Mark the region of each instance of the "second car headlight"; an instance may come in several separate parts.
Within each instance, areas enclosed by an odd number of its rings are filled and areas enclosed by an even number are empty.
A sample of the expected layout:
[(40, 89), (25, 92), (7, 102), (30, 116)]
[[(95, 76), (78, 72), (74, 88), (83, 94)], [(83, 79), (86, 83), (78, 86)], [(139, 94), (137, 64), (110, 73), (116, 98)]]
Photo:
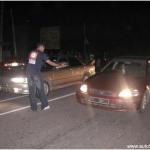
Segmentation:
[(86, 84), (82, 84), (84, 85), (81, 85), (80, 90), (82, 93), (87, 93), (88, 89), (87, 85)]
[(14, 77), (16, 78), (11, 78), (11, 81), (15, 83), (27, 83), (27, 78), (21, 77)]
[(128, 98), (136, 96), (139, 96), (139, 92), (140, 91), (136, 90), (125, 89), (123, 90), (119, 93), (119, 97)]

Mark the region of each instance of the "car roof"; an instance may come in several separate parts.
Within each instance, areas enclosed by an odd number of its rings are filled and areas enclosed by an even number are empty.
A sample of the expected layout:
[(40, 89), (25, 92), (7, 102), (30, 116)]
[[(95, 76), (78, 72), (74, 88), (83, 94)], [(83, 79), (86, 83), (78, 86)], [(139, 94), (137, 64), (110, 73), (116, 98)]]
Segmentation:
[(117, 58), (130, 59), (139, 59), (142, 60), (140, 59), (145, 60), (148, 58), (144, 56), (120, 56)]
[(150, 60), (150, 57), (140, 56), (120, 56), (113, 59), (114, 60), (124, 60), (137, 61), (143, 61)]

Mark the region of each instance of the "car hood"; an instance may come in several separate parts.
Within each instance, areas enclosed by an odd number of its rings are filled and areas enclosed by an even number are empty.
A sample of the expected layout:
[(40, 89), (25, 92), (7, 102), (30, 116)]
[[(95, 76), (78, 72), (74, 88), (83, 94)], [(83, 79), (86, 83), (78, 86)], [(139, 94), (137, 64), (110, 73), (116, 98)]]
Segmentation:
[(100, 73), (102, 74), (98, 74), (94, 76), (87, 80), (87, 83), (90, 88), (97, 89), (105, 90), (110, 91), (117, 93), (121, 90), (128, 88), (131, 89), (135, 89), (140, 90), (144, 89), (146, 82), (147, 81), (143, 78), (136, 77), (130, 76), (125, 76), (121, 74), (117, 73)]
[(1, 78), (7, 78), (20, 77), (25, 77), (26, 75), (25, 71), (21, 71), (17, 72), (6, 72), (1, 74), (0, 77)]

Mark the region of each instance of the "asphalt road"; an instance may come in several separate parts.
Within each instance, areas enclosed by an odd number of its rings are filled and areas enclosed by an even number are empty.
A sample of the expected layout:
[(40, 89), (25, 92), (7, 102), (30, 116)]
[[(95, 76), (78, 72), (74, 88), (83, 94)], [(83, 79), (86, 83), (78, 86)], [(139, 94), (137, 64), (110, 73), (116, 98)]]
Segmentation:
[(74, 93), (77, 86), (72, 86), (70, 87), (61, 89), (52, 92), (51, 96), (49, 98), (49, 103), (52, 109), (45, 111), (32, 112), (29, 107), (28, 98), (27, 96), (16, 95), (4, 93), (0, 93), (0, 149), (7, 148), (13, 149), (18, 148), (69, 148), (112, 148), (127, 148), (127, 146), (132, 144), (137, 145), (150, 145), (150, 109), (144, 114), (117, 112), (106, 111), (84, 106), (77, 103)]

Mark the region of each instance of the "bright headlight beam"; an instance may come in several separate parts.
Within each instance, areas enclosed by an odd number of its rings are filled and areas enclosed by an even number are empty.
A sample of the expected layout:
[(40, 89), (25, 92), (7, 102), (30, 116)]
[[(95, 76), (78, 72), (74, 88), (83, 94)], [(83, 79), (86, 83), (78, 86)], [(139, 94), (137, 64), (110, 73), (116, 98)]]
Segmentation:
[(92, 68), (88, 71), (93, 72), (96, 70), (93, 68)]
[(10, 66), (15, 67), (20, 65), (16, 62), (14, 62), (10, 64), (12, 65)]
[(135, 96), (138, 96), (139, 94), (138, 90), (135, 90), (125, 89), (123, 90), (119, 93), (119, 97), (128, 98)]
[(132, 94), (130, 90), (128, 89), (126, 89), (124, 90), (119, 93), (119, 97), (123, 97), (127, 98), (132, 97)]
[(81, 85), (80, 90), (82, 93), (87, 93), (88, 88), (86, 84), (82, 84), (84, 85)]
[(20, 77), (16, 78), (18, 77), (14, 78), (12, 78), (11, 81), (15, 83), (27, 83), (27, 78)]

